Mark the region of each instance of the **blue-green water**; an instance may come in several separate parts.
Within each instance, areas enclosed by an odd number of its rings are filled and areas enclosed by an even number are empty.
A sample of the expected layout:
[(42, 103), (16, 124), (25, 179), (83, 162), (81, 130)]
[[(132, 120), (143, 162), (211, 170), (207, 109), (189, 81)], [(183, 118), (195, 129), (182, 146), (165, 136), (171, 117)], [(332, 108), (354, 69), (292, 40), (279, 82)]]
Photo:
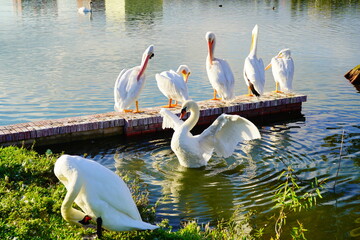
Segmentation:
[[(57, 146), (61, 150), (76, 154), (88, 153), (88, 158), (93, 158), (112, 169), (127, 170), (137, 175), (148, 184), (152, 203), (163, 197), (168, 197), (159, 205), (157, 219), (168, 218), (174, 227), (178, 227), (180, 220), (195, 218), (204, 223), (231, 216), (236, 206), (241, 206), (241, 212), (255, 211), (251, 227), (256, 229), (267, 226), (275, 212), (271, 198), (281, 172), (290, 164), (301, 180), (329, 179), (316, 208), (289, 216), (287, 224), (295, 226), (297, 218), (309, 230), (307, 239), (357, 239), (360, 231), (360, 173), (360, 92), (343, 77), (346, 72), (360, 63), (360, 3), (356, 1), (143, 1), (94, 1), (93, 15), (79, 15), (76, 10), (86, 1), (48, 1), (0, 1), (0, 125), (113, 111), (113, 85), (121, 69), (139, 65), (142, 53), (148, 45), (153, 44), (155, 48), (155, 56), (149, 63), (145, 88), (140, 97), (140, 108), (166, 104), (166, 99), (157, 88), (154, 74), (165, 70), (175, 69), (181, 64), (186, 64), (193, 70), (188, 82), (190, 96), (197, 101), (212, 97), (212, 90), (206, 76), (205, 61), (207, 50), (205, 36), (206, 31), (213, 31), (217, 37), (215, 56), (227, 59), (235, 75), (236, 94), (246, 94), (246, 88), (242, 77), (243, 63), (250, 47), (251, 31), (255, 24), (259, 25), (258, 55), (266, 65), (279, 50), (286, 47), (291, 49), (295, 65), (294, 90), (308, 96), (308, 102), (303, 104), (304, 118), (288, 122), (279, 122), (260, 127), (262, 139), (246, 144), (240, 144), (232, 157), (225, 159), (214, 156), (205, 169), (185, 169), (179, 166), (175, 154), (170, 150), (170, 136), (139, 140), (113, 139), (105, 141), (95, 141), (73, 146)], [(267, 70), (265, 91), (272, 91), (275, 86), (271, 72)], [(343, 130), (344, 138), (340, 170), (336, 178)], [(266, 227), (266, 233), (270, 236), (273, 229)]]

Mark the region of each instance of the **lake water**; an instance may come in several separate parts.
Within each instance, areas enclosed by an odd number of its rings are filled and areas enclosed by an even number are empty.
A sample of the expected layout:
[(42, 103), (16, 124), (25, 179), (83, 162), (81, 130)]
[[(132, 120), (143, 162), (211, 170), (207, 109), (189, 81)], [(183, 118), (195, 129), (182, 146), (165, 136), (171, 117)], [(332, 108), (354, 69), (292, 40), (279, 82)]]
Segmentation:
[[(205, 35), (206, 31), (213, 31), (217, 37), (215, 56), (228, 59), (236, 79), (236, 94), (246, 94), (246, 89), (242, 75), (244, 60), (249, 51), (252, 27), (259, 24), (258, 56), (263, 59), (265, 65), (283, 48), (290, 48), (295, 62), (294, 90), (308, 96), (308, 102), (303, 104), (303, 118), (286, 122), (279, 122), (259, 127), (263, 138), (247, 144), (239, 144), (233, 156), (225, 159), (214, 156), (205, 169), (185, 169), (179, 166), (176, 157), (170, 148), (170, 136), (139, 140), (115, 139), (88, 142), (84, 144), (59, 146), (54, 151), (64, 150), (72, 154), (87, 154), (111, 169), (126, 170), (132, 175), (137, 175), (148, 187), (152, 204), (166, 196), (158, 208), (157, 219), (167, 218), (176, 229), (181, 220), (195, 218), (201, 223), (229, 218), (236, 207), (240, 206), (241, 214), (255, 210), (251, 223), (253, 228), (265, 227), (266, 237), (274, 236), (270, 217), (276, 213), (271, 198), (281, 172), (290, 165), (300, 180), (328, 179), (317, 206), (311, 210), (289, 215), (287, 225), (296, 225), (296, 218), (310, 231), (305, 235), (310, 239), (359, 239), (360, 233), (360, 92), (343, 77), (346, 72), (360, 63), (360, 3), (356, 1), (163, 1), (136, 1), (94, 0), (92, 14), (81, 15), (76, 10), (87, 1), (62, 0), (46, 1), (0, 1), (0, 126), (23, 122), (109, 112), (113, 110), (113, 88), (115, 80), (122, 69), (140, 64), (142, 52), (152, 43), (155, 49), (155, 56), (149, 63), (146, 73), (146, 85), (140, 97), (140, 108), (166, 104), (167, 100), (157, 88), (154, 74), (165, 70), (175, 69), (181, 64), (187, 64), (192, 71), (188, 83), (191, 97), (196, 100), (210, 99), (212, 90), (206, 76), (205, 61), (207, 50)], [(267, 70), (265, 91), (272, 91), (275, 86), (271, 72)], [(337, 177), (342, 136), (343, 144), (340, 170)]]

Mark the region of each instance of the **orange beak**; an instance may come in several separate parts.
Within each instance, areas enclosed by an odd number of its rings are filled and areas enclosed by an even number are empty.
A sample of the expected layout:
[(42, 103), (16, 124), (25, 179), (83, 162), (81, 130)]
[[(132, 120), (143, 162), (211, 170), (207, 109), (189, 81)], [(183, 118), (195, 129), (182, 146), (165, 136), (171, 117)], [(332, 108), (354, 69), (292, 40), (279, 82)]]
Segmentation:
[(208, 43), (208, 50), (210, 58), (210, 63), (212, 66), (213, 54), (213, 50), (212, 52), (213, 46), (213, 41), (209, 40)]
[(188, 78), (190, 74), (190, 72), (185, 72), (187, 71), (183, 70), (182, 73), (184, 80), (187, 84), (188, 80)]
[(179, 119), (183, 119), (186, 114), (187, 110), (186, 112), (186, 108), (183, 108), (181, 111)]
[(265, 70), (268, 70), (271, 66), (273, 64), (269, 63), (266, 67)]

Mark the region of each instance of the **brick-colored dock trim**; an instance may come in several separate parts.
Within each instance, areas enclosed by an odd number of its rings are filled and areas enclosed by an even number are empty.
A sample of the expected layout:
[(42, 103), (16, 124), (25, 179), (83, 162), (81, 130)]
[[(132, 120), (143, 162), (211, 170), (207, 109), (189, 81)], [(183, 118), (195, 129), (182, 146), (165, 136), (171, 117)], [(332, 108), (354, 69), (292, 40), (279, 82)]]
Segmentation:
[[(160, 132), (163, 131), (162, 126), (162, 118), (159, 113), (161, 107), (145, 108), (143, 113), (122, 113), (114, 112), (83, 116), (58, 119), (37, 121), (4, 126), (0, 126), (0, 146), (15, 145), (31, 145), (35, 143), (38, 145), (46, 145), (62, 143), (80, 140), (84, 140), (116, 135), (129, 136)], [(237, 114), (258, 123), (271, 119), (271, 116), (281, 115), (285, 118), (288, 116), (301, 115), (302, 102), (306, 102), (307, 98), (305, 95), (293, 94), (284, 94), (266, 93), (261, 98), (242, 96), (238, 96), (235, 100), (230, 103), (209, 100), (198, 102), (200, 109), (200, 117), (198, 125), (210, 125), (221, 113)], [(175, 113), (180, 113), (180, 106), (171, 110)]]

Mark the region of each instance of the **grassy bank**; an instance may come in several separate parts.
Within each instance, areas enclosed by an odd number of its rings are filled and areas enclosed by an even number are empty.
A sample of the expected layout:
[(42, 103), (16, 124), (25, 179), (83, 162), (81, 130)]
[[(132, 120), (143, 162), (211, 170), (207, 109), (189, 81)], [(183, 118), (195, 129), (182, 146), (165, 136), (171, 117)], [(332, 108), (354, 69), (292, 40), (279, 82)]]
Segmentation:
[[(48, 153), (41, 155), (34, 151), (16, 147), (0, 148), (0, 239), (93, 239), (95, 230), (91, 227), (87, 229), (69, 224), (61, 216), (60, 209), (66, 190), (53, 173), (54, 164), (59, 155)], [(299, 180), (294, 174), (290, 167), (282, 172), (279, 177), (281, 184), (275, 188), (273, 199), (275, 212), (273, 219), (269, 221), (267, 229), (248, 230), (250, 216), (246, 215), (241, 221), (237, 217), (239, 213), (235, 212), (233, 218), (227, 221), (223, 221), (212, 227), (206, 226), (199, 226), (194, 222), (190, 222), (178, 231), (172, 231), (166, 219), (159, 223), (160, 229), (149, 231), (116, 232), (108, 231), (103, 231), (103, 239), (200, 239), (260, 239), (264, 237), (263, 232), (267, 232), (267, 239), (281, 239), (285, 237), (293, 239), (305, 239), (306, 230), (299, 220), (298, 225), (284, 228), (287, 216), (303, 209), (313, 208), (316, 204), (316, 198), (321, 197), (319, 189), (325, 181), (319, 183), (315, 178), (315, 183), (311, 183), (312, 187), (306, 192), (300, 192), (297, 182)], [(156, 207), (149, 205), (148, 192), (141, 185), (139, 179), (131, 179), (124, 173), (119, 173), (129, 187), (144, 221), (154, 223)]]

